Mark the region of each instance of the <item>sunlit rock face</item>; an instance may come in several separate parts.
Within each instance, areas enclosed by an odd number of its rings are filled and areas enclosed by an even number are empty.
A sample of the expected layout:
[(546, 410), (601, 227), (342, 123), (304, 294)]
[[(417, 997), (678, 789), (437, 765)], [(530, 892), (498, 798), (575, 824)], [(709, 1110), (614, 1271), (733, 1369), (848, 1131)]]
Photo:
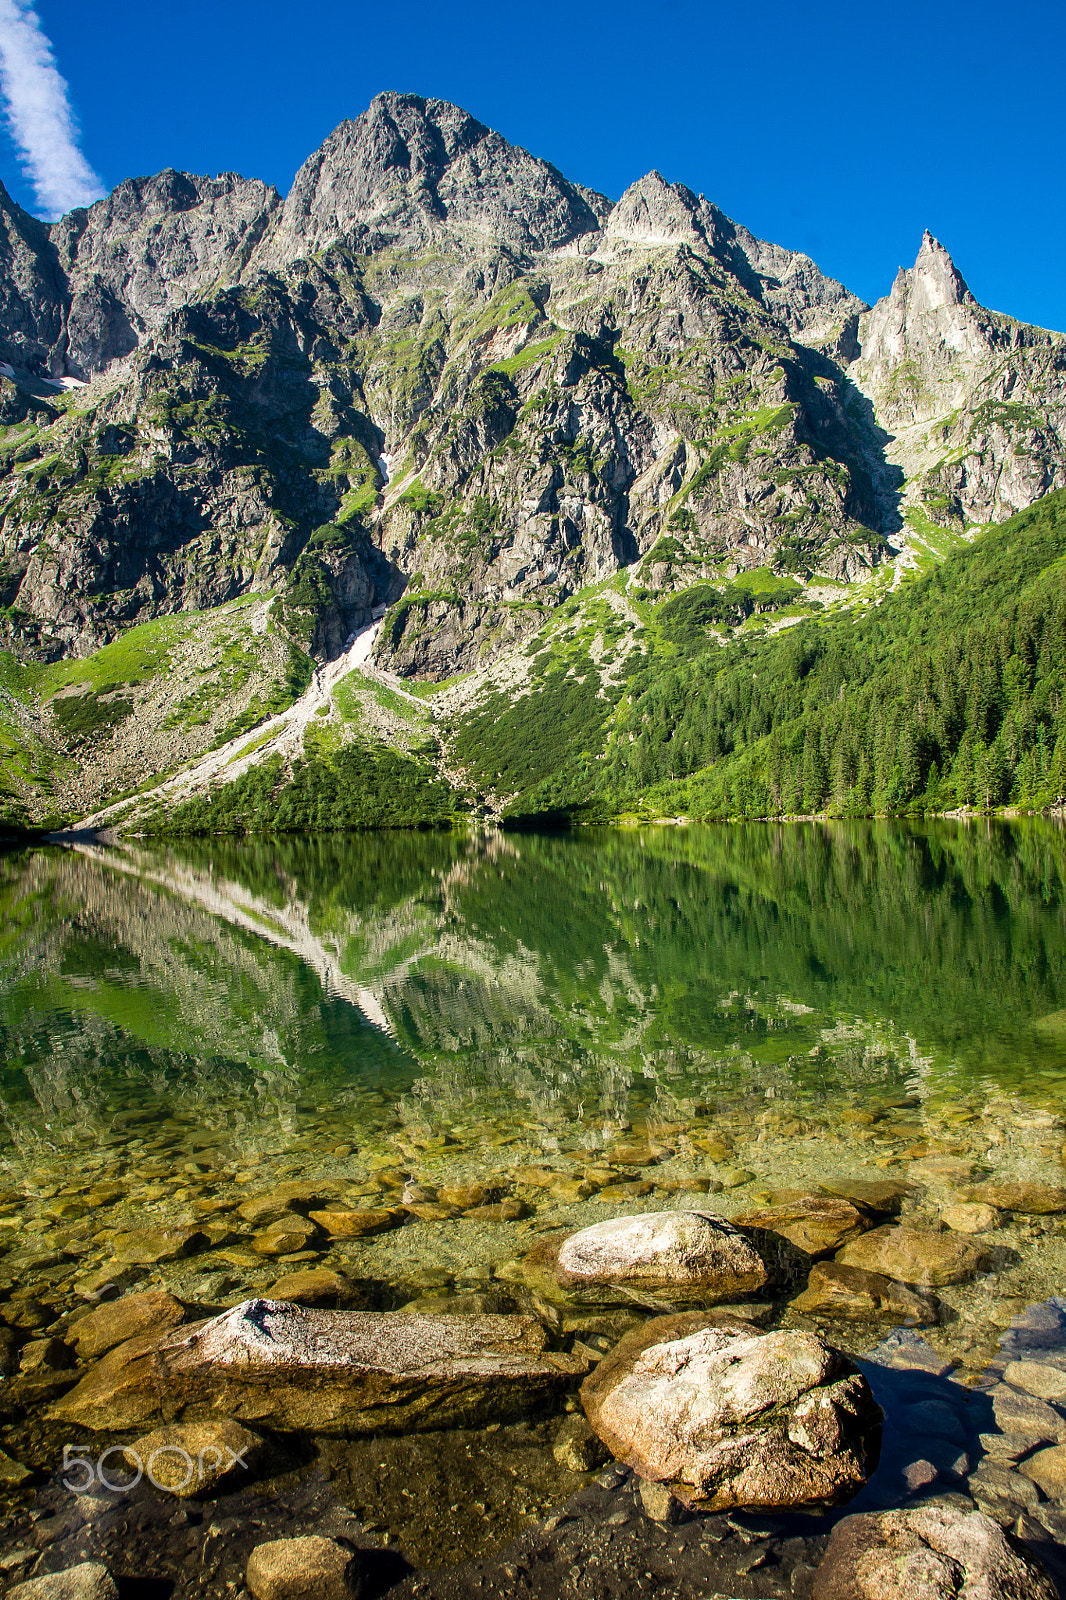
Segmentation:
[[(915, 265), (872, 310), (803, 254), (759, 239), (704, 197), (651, 171), (612, 204), (446, 102), (390, 92), (338, 128), (302, 166), (286, 199), (256, 179), (176, 173), (127, 180), (93, 206), (46, 227), (0, 194), (0, 354), (16, 374), (0, 382), (0, 408), (20, 470), (3, 476), (3, 605), (18, 607), (7, 641), (27, 656), (87, 655), (135, 623), (280, 588), (286, 628), (318, 657), (332, 658), (375, 611), (408, 596), (377, 643), (378, 660), (409, 676), (449, 677), (523, 642), (543, 615), (583, 588), (643, 562), (642, 581), (657, 593), (767, 566), (805, 584), (850, 583), (907, 545), (910, 512), (954, 530), (1007, 515), (1063, 481), (1063, 340), (979, 307), (942, 247), (927, 234)], [(78, 407), (67, 407), (60, 384), (78, 385)]]

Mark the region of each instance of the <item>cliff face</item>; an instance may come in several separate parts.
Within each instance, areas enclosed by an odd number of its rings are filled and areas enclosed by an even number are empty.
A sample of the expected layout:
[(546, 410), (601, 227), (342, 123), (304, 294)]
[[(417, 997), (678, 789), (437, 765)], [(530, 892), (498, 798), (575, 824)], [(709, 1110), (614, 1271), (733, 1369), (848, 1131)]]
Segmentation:
[(878, 423), (893, 436), (885, 442), (885, 456), (901, 468), (907, 481), (907, 501), (938, 523), (957, 526), (1003, 519), (1066, 482), (1066, 342), (1063, 337), (984, 309), (977, 303), (944, 247), (926, 232), (914, 268), (899, 272), (890, 294), (859, 319), (860, 356), (851, 369), (853, 380), (871, 400)]
[(0, 644), (36, 660), (89, 655), (133, 624), (178, 611), (207, 610), (252, 591), (275, 592), (274, 622), (318, 658), (334, 657), (374, 610), (391, 606), (377, 658), (405, 675), (447, 676), (491, 660), (577, 591), (626, 569), (633, 589), (650, 597), (705, 582), (795, 583), (809, 595), (851, 584), (906, 545), (910, 527), (956, 529), (1005, 515), (1064, 481), (1065, 341), (978, 307), (942, 247), (926, 235), (916, 264), (872, 310), (800, 254), (760, 241), (702, 197), (651, 172), (612, 205), (445, 102), (388, 93), (334, 132), (301, 169), (286, 200), (257, 180), (172, 173), (124, 182), (107, 198), (46, 227), (0, 194), (0, 355), (15, 375), (0, 381)]

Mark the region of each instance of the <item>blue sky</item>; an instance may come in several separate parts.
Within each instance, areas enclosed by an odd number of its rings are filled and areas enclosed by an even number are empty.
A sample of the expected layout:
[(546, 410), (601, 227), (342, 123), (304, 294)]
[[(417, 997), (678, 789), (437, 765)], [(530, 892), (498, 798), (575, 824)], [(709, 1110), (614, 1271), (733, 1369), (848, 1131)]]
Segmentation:
[[(297, 167), (341, 119), (359, 114), (376, 92), (390, 87), (453, 100), (577, 180), (615, 196), (652, 166), (702, 192), (761, 236), (810, 253), (821, 266), (869, 301), (888, 291), (898, 264), (911, 264), (926, 225), (947, 245), (980, 301), (1027, 320), (1066, 330), (1063, 61), (1066, 57), (1066, 6), (1041, 0), (1008, 7), (981, 0), (880, 4), (764, 0), (764, 4), (555, 0), (521, 6), (477, 0), (395, 0), (387, 6), (326, 0), (105, 0), (37, 0), (80, 125), (82, 151), (106, 185), (169, 166), (210, 173), (228, 169), (269, 180), (285, 192)], [(7, 136), (0, 138), (0, 174), (17, 199), (34, 210), (33, 192)]]

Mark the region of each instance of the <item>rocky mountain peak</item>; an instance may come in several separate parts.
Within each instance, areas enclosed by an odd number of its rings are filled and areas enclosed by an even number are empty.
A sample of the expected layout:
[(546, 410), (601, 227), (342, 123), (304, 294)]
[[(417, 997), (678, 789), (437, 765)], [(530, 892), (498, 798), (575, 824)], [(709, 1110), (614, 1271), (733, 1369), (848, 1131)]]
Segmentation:
[(965, 304), (973, 306), (977, 304), (947, 250), (927, 229), (924, 233), (914, 267), (908, 271), (900, 269), (892, 289), (892, 299), (906, 301), (910, 309), (917, 313), (935, 311), (944, 307)]
[[(899, 269), (890, 294), (878, 301), (860, 322), (860, 383), (879, 390), (888, 380), (892, 370), (905, 360), (928, 368), (930, 377), (940, 378), (954, 360), (981, 361), (988, 355), (988, 336), (980, 308), (944, 246), (926, 230), (913, 269)], [(906, 411), (923, 416), (930, 405), (938, 404), (926, 384), (920, 397), (908, 395)]]
[(604, 232), (606, 243), (631, 242), (650, 247), (681, 243), (705, 250), (710, 242), (705, 224), (710, 218), (711, 208), (684, 185), (668, 183), (657, 170), (653, 170), (628, 188), (609, 214)]
[(444, 229), (526, 253), (557, 248), (598, 229), (611, 206), (604, 198), (569, 182), (554, 167), (509, 142), (454, 104), (390, 91), (377, 96), (363, 115), (340, 124), (298, 172), (275, 233), (259, 256), (261, 265), (280, 266), (342, 241), (363, 248), (392, 244), (411, 249)]

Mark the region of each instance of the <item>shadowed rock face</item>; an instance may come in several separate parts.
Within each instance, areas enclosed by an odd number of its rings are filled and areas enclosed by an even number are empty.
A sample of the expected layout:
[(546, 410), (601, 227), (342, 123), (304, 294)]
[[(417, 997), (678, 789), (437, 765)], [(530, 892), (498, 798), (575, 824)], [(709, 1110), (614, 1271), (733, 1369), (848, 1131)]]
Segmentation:
[(872, 402), (878, 422), (893, 435), (887, 453), (912, 482), (911, 504), (942, 526), (1001, 519), (1064, 483), (1063, 444), (1066, 439), (1066, 345), (1061, 337), (980, 307), (944, 246), (926, 230), (913, 268), (899, 271), (891, 291), (858, 321), (859, 358), (850, 370), (855, 383)]

